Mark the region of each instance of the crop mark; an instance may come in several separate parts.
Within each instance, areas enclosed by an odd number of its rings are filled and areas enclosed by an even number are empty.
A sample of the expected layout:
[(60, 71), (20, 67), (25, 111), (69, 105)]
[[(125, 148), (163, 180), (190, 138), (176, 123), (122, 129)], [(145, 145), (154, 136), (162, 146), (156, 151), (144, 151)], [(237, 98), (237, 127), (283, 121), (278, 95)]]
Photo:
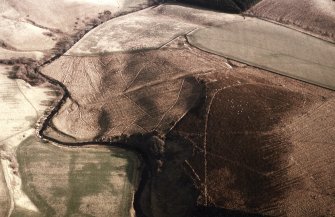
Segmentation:
[(172, 103), (174, 104), (170, 106), (166, 112), (165, 111), (157, 125), (153, 128), (156, 130), (157, 129), (165, 117), (168, 112), (176, 105), (180, 97), (184, 83), (185, 79), (183, 79), (181, 85), (176, 99), (174, 103)]
[(204, 194), (205, 200), (204, 205), (207, 206), (208, 204), (208, 188), (207, 183), (208, 179), (207, 174), (207, 136), (208, 120), (210, 112), (211, 106), (217, 94), (223, 90), (230, 88), (232, 88), (247, 85), (253, 83), (242, 83), (240, 84), (227, 86), (216, 90), (210, 100), (208, 105), (205, 117), (204, 137), (204, 144), (203, 148), (204, 156), (204, 179), (205, 177), (204, 186)]
[[(248, 166), (248, 165), (240, 163), (240, 162), (232, 160), (221, 155), (220, 155), (210, 152), (207, 151), (206, 155), (211, 155), (211, 156), (219, 158), (225, 161), (229, 162), (245, 169), (251, 172), (253, 172), (262, 176), (266, 176), (266, 177), (274, 173), (275, 172), (272, 172), (264, 173), (256, 170), (251, 167)], [(205, 150), (200, 148), (201, 147), (195, 146), (195, 148), (201, 152), (205, 152)]]
[(142, 71), (146, 66), (146, 64), (144, 64), (137, 72), (134, 78), (128, 85), (125, 89), (124, 92), (126, 92), (132, 85)]
[[(93, 88), (95, 92), (99, 92), (99, 90), (97, 89), (92, 81), (92, 77), (91, 77), (90, 73), (88, 73), (86, 68), (85, 66), (83, 70), (82, 71), (88, 76), (84, 76), (87, 77), (91, 87)], [(94, 64), (91, 60), (91, 64), (95, 65)], [(85, 63), (87, 61), (84, 61), (84, 65)], [(97, 74), (99, 74), (98, 72)], [(101, 79), (100, 80), (101, 82)]]
[(87, 126), (92, 130), (94, 130), (93, 126), (87, 123), (85, 119), (82, 117), (82, 113), (80, 109), (78, 107), (79, 116), (80, 120), (84, 121), (82, 122), (86, 124), (86, 126)]
[(139, 105), (132, 99), (125, 94), (121, 94), (124, 96), (134, 104), (136, 105), (134, 106), (136, 106), (143, 112), (150, 117), (153, 118), (148, 112), (147, 112)]
[(185, 160), (185, 163), (189, 168), (192, 172), (194, 176), (195, 178), (196, 176), (196, 178), (200, 183), (201, 181), (201, 180), (199, 176), (191, 165), (188, 160)]
[(17, 81), (16, 79), (15, 81), (17, 85), (18, 90), (19, 90), (22, 95), (31, 106), (34, 110), (36, 114), (37, 117), (38, 115), (38, 111), (35, 107), (23, 92), (20, 87), (20, 86)]
[(150, 132), (149, 131), (136, 123), (133, 124), (135, 125), (142, 129), (146, 132)]
[[(92, 59), (89, 59), (91, 64), (93, 67), (95, 71), (97, 76), (99, 76), (99, 86), (102, 86), (101, 81), (102, 81), (101, 76), (98, 69), (97, 68)], [(95, 91), (98, 91), (96, 90), (100, 88), (95, 88), (94, 87)]]

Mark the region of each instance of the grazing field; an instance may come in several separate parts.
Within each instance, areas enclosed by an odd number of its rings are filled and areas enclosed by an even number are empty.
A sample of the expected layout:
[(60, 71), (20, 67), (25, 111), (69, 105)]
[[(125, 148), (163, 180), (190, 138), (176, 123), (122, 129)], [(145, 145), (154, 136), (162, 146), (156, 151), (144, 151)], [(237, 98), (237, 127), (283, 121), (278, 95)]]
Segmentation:
[[(31, 199), (38, 209), (38, 212), (28, 212), (28, 215), (37, 216), (112, 216), (129, 217), (134, 216), (133, 205), (133, 199), (138, 180), (139, 170), (139, 160), (133, 152), (123, 150), (115, 148), (110, 148), (99, 146), (92, 146), (84, 148), (73, 148), (57, 147), (49, 143), (42, 143), (34, 137), (29, 137), (21, 143), (17, 151), (17, 156), (19, 160), (19, 168), (23, 183), (23, 190)], [(15, 209), (12, 216), (26, 216), (28, 210), (19, 209)]]
[(288, 76), (329, 88), (335, 90), (335, 63), (334, 59), (335, 53), (335, 45), (299, 32), (282, 26), (275, 25), (272, 23), (252, 18), (247, 18), (244, 22), (230, 23), (222, 25), (218, 27), (208, 28), (195, 31), (187, 36), (190, 43), (195, 46), (207, 51), (259, 67), (266, 69)]
[[(86, 57), (64, 56), (42, 69), (43, 73), (63, 83), (67, 88), (71, 96), (52, 119), (52, 123), (45, 133), (49, 136), (62, 141), (91, 141), (97, 139), (109, 139), (119, 136), (156, 131), (168, 132), (185, 114), (191, 108), (196, 104), (202, 92), (202, 86), (194, 76), (226, 69), (225, 61), (222, 57), (220, 62), (215, 62), (216, 58), (211, 59), (197, 50), (187, 47), (179, 49), (165, 49), (131, 53), (117, 53), (112, 55), (97, 57)], [(190, 59), (198, 60), (190, 64)]]
[(262, 0), (262, 1), (247, 11), (246, 13), (257, 17), (264, 18), (293, 26), (300, 28), (306, 31), (328, 39), (334, 41), (335, 41), (335, 2), (331, 0)]

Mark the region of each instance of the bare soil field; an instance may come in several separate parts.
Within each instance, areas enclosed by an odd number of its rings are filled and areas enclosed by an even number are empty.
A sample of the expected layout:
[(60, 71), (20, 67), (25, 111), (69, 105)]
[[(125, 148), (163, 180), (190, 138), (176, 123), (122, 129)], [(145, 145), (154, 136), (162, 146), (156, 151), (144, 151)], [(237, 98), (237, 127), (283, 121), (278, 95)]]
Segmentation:
[[(139, 162), (137, 156), (132, 152), (114, 148), (112, 149), (100, 146), (92, 146), (84, 148), (71, 148), (59, 147), (46, 143), (42, 143), (35, 137), (30, 137), (22, 142), (18, 149), (17, 154), (19, 161), (19, 168), (23, 183), (23, 189), (31, 199), (36, 206), (38, 210), (33, 216), (110, 216), (130, 217), (135, 215), (132, 206), (134, 194), (138, 182)], [(25, 216), (26, 211), (22, 209), (15, 209), (12, 216)]]
[[(197, 101), (201, 92), (201, 85), (192, 75), (208, 73), (228, 67), (225, 63), (216, 64), (199, 51), (188, 46), (183, 38), (178, 36), (186, 34), (194, 29), (226, 22), (231, 22), (242, 20), (241, 16), (224, 14), (217, 12), (207, 12), (202, 9), (188, 8), (184, 6), (166, 4), (113, 19), (93, 30), (77, 43), (64, 55), (41, 70), (43, 74), (64, 84), (68, 91), (69, 96), (62, 107), (53, 118), (45, 133), (49, 137), (65, 142), (101, 140), (106, 141), (118, 136), (156, 131), (168, 132), (175, 124)], [(191, 59), (197, 59), (197, 63), (190, 64)], [(152, 25), (158, 30), (153, 32)]]
[[(227, 14), (182, 6), (168, 4), (155, 7), (113, 19), (91, 31), (61, 57), (50, 60), (40, 69), (29, 61), (21, 64), (23, 75), (34, 72), (37, 86), (51, 83), (63, 89), (64, 97), (54, 93), (48, 96), (60, 98), (37, 131), (42, 138), (69, 145), (90, 145), (86, 148), (69, 148), (54, 146), (50, 142), (44, 143), (32, 136), (35, 130), (32, 126), (40, 115), (41, 96), (49, 98), (38, 90), (31, 95), (25, 94), (35, 89), (21, 81), (8, 79), (7, 74), (11, 69), (4, 66), (0, 68), (3, 72), (0, 94), (4, 100), (0, 122), (9, 137), (2, 138), (1, 162), (9, 191), (11, 216), (132, 216), (136, 210), (138, 216), (152, 217), (227, 216), (335, 216), (334, 198), (335, 194), (334, 178), (335, 92), (248, 66), (238, 62), (200, 50), (189, 44), (185, 35), (202, 28), (219, 27), (223, 24), (244, 21), (243, 16)], [(60, 3), (51, 1), (42, 10), (24, 21), (57, 34), (66, 35), (64, 31), (59, 31), (55, 20), (47, 18), (38, 24), (35, 20), (41, 19), (50, 8), (56, 8), (50, 15), (65, 5), (74, 11), (78, 0), (68, 0)], [(1, 11), (12, 16), (24, 16), (28, 7), (36, 8), (36, 2), (26, 0), (12, 4), (5, 1)], [(138, 161), (132, 152), (90, 146), (94, 142), (135, 150), (142, 155), (144, 167), (141, 181), (137, 189)], [(99, 14), (103, 18), (75, 25), (93, 27), (110, 17), (110, 12)], [(77, 40), (68, 36), (60, 47), (62, 54)], [(2, 43), (2, 49), (17, 50), (14, 46), (8, 43)], [(92, 5), (90, 0), (86, 0), (79, 3)], [(87, 7), (77, 5), (85, 13)], [(0, 212), (8, 212), (6, 207)]]
[(179, 122), (174, 130), (189, 139), (193, 144), (194, 150), (193, 155), (187, 162), (190, 171), (201, 192), (200, 203), (206, 206), (224, 208), (220, 215), (220, 211), (214, 216), (225, 216), (226, 210), (235, 210), (272, 216), (334, 216), (334, 201), (335, 187), (333, 181), (335, 173), (333, 156), (334, 152), (335, 113), (333, 108), (335, 101), (335, 93), (328, 90), (232, 62), (233, 68), (224, 73), (206, 77), (210, 81), (215, 78), (216, 82), (207, 82), (206, 96), (202, 105), (189, 113)]
[[(129, 53), (120, 53), (112, 55), (87, 57), (64, 56), (44, 68), (42, 72), (48, 76), (61, 82), (66, 86), (69, 92), (69, 96), (66, 101), (53, 119), (49, 128), (45, 131), (48, 136), (63, 141), (60, 136), (67, 137), (67, 141), (90, 141), (100, 139), (107, 140), (119, 136), (151, 132), (155, 130), (161, 132), (168, 132), (190, 108), (194, 106), (201, 94), (201, 85), (193, 75), (202, 74), (222, 70), (228, 66), (216, 63), (197, 50), (187, 47), (179, 49), (166, 49)], [(198, 61), (190, 64), (192, 59), (196, 59)]]
[(12, 50), (27, 51), (38, 51), (49, 50), (54, 47), (56, 42), (48, 35), (52, 33), (47, 29), (36, 26), (30, 23), (12, 19), (5, 17), (1, 17), (0, 21), (0, 25), (2, 29), (0, 32), (0, 40), (6, 43), (6, 46), (12, 48)]
[(335, 40), (335, 2), (331, 0), (266, 0), (262, 0), (257, 4), (247, 11), (246, 14), (275, 21), (281, 23), (286, 24), (300, 28), (306, 31), (319, 36), (324, 37), (334, 42)]
[[(200, 194), (197, 205), (209, 210), (212, 206), (219, 210), (217, 216), (225, 216), (227, 210), (233, 210), (231, 216), (237, 216), (234, 210), (260, 215), (283, 216), (298, 216), (333, 215), (333, 201), (334, 187), (331, 181), (334, 177), (333, 144), (333, 132), (335, 128), (333, 105), (335, 95), (332, 91), (260, 70), (193, 48), (180, 35), (188, 34), (189, 30), (211, 26), (219, 26), (221, 22), (241, 22), (241, 16), (223, 15), (218, 23), (215, 17), (220, 13), (208, 12), (210, 22), (206, 22), (206, 12), (195, 15), (189, 12), (200, 10), (173, 5), (165, 5), (145, 10), (109, 21), (88, 34), (63, 56), (42, 69), (42, 73), (64, 84), (67, 91), (67, 97), (60, 109), (52, 118), (43, 134), (50, 138), (66, 143), (86, 142), (91, 140), (104, 141), (128, 137), (132, 140), (132, 135), (142, 134), (147, 135), (156, 130), (163, 138), (157, 139), (157, 135), (143, 142), (138, 141), (134, 146), (143, 148), (150, 158), (151, 177), (143, 187), (140, 202), (141, 210), (148, 216), (190, 216), (189, 209), (182, 206), (181, 195), (190, 195), (183, 200), (192, 205), (193, 191), (183, 170), (187, 169)], [(309, 134), (317, 140), (311, 144), (302, 138)], [(151, 33), (150, 19), (161, 30)], [(167, 29), (175, 18), (179, 23)], [(175, 188), (182, 182), (186, 183), (179, 191)], [(170, 152), (165, 149), (173, 144)], [(189, 150), (189, 142), (193, 148)]]

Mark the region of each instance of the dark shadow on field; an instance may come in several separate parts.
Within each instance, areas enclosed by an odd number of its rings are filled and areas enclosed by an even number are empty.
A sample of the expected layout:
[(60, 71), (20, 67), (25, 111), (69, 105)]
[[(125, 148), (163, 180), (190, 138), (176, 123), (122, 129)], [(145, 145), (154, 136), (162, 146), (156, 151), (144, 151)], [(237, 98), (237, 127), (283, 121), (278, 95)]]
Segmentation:
[[(290, 156), (293, 150), (294, 146), (290, 140), (290, 135), (282, 129), (285, 124), (285, 118), (298, 111), (304, 101), (303, 94), (292, 90), (268, 84), (260, 79), (249, 84), (250, 78), (235, 87), (229, 87), (217, 92), (211, 102), (212, 93), (216, 91), (212, 86), (207, 88), (207, 100), (201, 107), (191, 111), (177, 126), (175, 130), (183, 132), (192, 141), (194, 148), (193, 155), (189, 161), (191, 169), (195, 170), (197, 175), (200, 179), (198, 185), (201, 190), (200, 204), (194, 216), (212, 217), (229, 216), (261, 216), (253, 213), (259, 213), (268, 210), (279, 215), (285, 215), (285, 211), (282, 207), (283, 202), (292, 189), (298, 189), (302, 185), (301, 178), (289, 174), (290, 169)], [(203, 136), (206, 115), (201, 115), (200, 111), (206, 114), (205, 108), (209, 108), (207, 127), (206, 145)], [(204, 187), (207, 183), (208, 195), (208, 204), (215, 204), (215, 206), (205, 206), (204, 197)], [(231, 84), (236, 78), (230, 78), (217, 85), (218, 89)], [(204, 182), (207, 173), (207, 182)], [(205, 160), (207, 166), (204, 168)], [(237, 212), (231, 210), (241, 210)]]
[(268, 217), (265, 215), (249, 213), (244, 212), (236, 210), (231, 210), (217, 207), (213, 206), (197, 206), (197, 207), (192, 217)]
[(279, 201), (288, 193), (291, 188), (299, 185), (299, 180), (288, 175), (290, 153), (292, 152), (293, 146), (285, 132), (281, 131), (279, 125), (285, 115), (289, 112), (298, 108), (303, 101), (303, 96), (297, 93), (286, 90), (282, 88), (271, 87), (259, 84), (257, 85), (244, 85), (240, 87), (235, 87), (224, 90), (218, 93), (213, 101), (209, 115), (208, 122), (207, 152), (208, 170), (208, 178), (209, 192), (217, 204), (228, 206), (235, 206), (228, 201), (232, 201), (250, 209), (277, 206)]
[(248, 9), (252, 6), (262, 0), (177, 0), (177, 2), (179, 2), (202, 7), (209, 8), (214, 10), (219, 11), (230, 13), (240, 13), (247, 10)]
[(107, 133), (108, 130), (110, 126), (109, 126), (111, 121), (108, 113), (104, 108), (102, 108), (98, 118), (98, 122), (100, 127), (100, 129), (99, 133), (94, 140), (100, 139), (102, 135), (103, 136), (106, 132)]

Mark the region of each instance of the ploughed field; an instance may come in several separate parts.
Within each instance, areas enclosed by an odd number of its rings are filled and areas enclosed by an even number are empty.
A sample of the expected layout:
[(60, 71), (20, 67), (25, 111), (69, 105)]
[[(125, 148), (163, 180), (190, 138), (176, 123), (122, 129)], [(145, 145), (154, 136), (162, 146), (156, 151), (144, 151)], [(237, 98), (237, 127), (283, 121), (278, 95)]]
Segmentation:
[[(214, 205), (222, 215), (228, 210), (238, 210), (242, 212), (276, 216), (286, 215), (291, 216), (333, 215), (334, 171), (332, 157), (335, 125), (334, 121), (334, 92), (329, 90), (251, 67), (195, 48), (193, 38), (203, 40), (206, 47), (209, 39), (199, 34), (213, 26), (220, 31), (227, 26), (233, 29), (237, 25), (252, 25), (256, 31), (267, 29), (253, 19), (190, 8), (167, 4), (134, 13), (109, 21), (90, 32), (64, 55), (42, 69), (42, 73), (64, 84), (69, 94), (58, 113), (53, 116), (47, 129), (43, 132), (46, 136), (59, 141), (71, 143), (92, 141), (131, 141), (124, 138), (156, 131), (162, 135), (168, 134), (165, 142), (151, 141), (155, 147), (150, 156), (157, 160), (158, 172), (154, 172), (142, 195), (141, 208), (146, 216), (188, 216), (190, 211), (183, 206), (192, 203), (193, 197), (181, 201), (176, 199), (189, 192), (191, 188), (189, 181), (178, 192), (165, 189), (180, 176), (179, 164), (171, 170), (168, 150), (172, 141), (182, 147), (186, 156), (183, 166), (193, 181), (200, 195), (197, 200), (198, 207), (207, 207), (208, 214)], [(266, 23), (275, 29), (267, 34), (286, 34), (286, 28)], [(297, 75), (297, 71), (286, 62), (285, 71)], [(269, 46), (274, 56), (282, 53), (277, 48)], [(290, 53), (298, 59), (305, 52)], [(238, 48), (242, 54), (247, 48), (242, 45)], [(184, 139), (174, 139), (175, 134), (181, 135)], [(284, 67), (274, 59), (274, 66)], [(214, 40), (217, 44), (216, 49), (220, 49), (221, 42)], [(236, 27), (236, 34), (245, 30)], [(309, 65), (314, 62), (307, 57), (306, 61)], [(200, 48), (217, 54), (212, 49)], [(312, 55), (310, 48), (305, 55)], [(307, 77), (308, 71), (300, 74)], [(169, 174), (171, 179), (162, 179)], [(146, 147), (136, 143), (135, 147)], [(190, 143), (193, 151), (188, 151)]]
[[(99, 5), (88, 1), (48, 2), (40, 11), (48, 11), (60, 19), (45, 19), (36, 11), (13, 31), (25, 32), (32, 25), (41, 29), (30, 35), (33, 41), (41, 41), (40, 48), (36, 49), (19, 40), (11, 41), (6, 29), (0, 35), (3, 39), (2, 48), (6, 50), (1, 58), (7, 60), (15, 51), (18, 58), (24, 55), (50, 60), (43, 64), (37, 61), (2, 62), (8, 65), (1, 65), (0, 90), (2, 115), (0, 121), (4, 133), (1, 139), (0, 214), (15, 216), (135, 216), (157, 217), (220, 216), (334, 216), (335, 176), (334, 146), (335, 136), (335, 91), (249, 66), (253, 65), (333, 89), (333, 63), (327, 54), (334, 52), (333, 45), (275, 24), (247, 17), (176, 4), (163, 4), (108, 20), (115, 15), (148, 6), (150, 2), (135, 1), (134, 5), (119, 1), (120, 5), (112, 7), (114, 13), (100, 12), (96, 21), (80, 22), (69, 9), (84, 8), (78, 14), (85, 13), (94, 4), (92, 11), (108, 8), (105, 4), (112, 4), (116, 1), (101, 1)], [(36, 5), (31, 1), (6, 3), (3, 18), (15, 21)], [(243, 11), (255, 2), (249, 1), (230, 0), (216, 2)], [(50, 6), (59, 4), (69, 10), (60, 15)], [(137, 150), (142, 156), (144, 170), (139, 170), (139, 157), (128, 149)], [(62, 21), (67, 15), (73, 20), (60, 31), (54, 29), (62, 28)], [(31, 86), (21, 80), (7, 78), (8, 73), (13, 77), (21, 77), (37, 86)], [(249, 10), (253, 11), (271, 1), (263, 0)], [(98, 26), (84, 36), (73, 28), (85, 31), (94, 26)], [(314, 4), (320, 11), (320, 16), (324, 16), (324, 4)], [(281, 36), (296, 42), (292, 47)], [(48, 58), (59, 53), (64, 54), (53, 59)], [(138, 176), (142, 172), (142, 179), (140, 185)], [(307, 24), (313, 29), (316, 22)], [(42, 140), (33, 133), (36, 129)], [(310, 44), (298, 43), (303, 39)], [(126, 149), (110, 148), (115, 145)], [(83, 146), (70, 148), (64, 145)], [(317, 19), (313, 12), (310, 19)], [(39, 127), (34, 125), (40, 118)], [(8, 67), (15, 62), (17, 67)], [(320, 37), (320, 32), (312, 31)]]

